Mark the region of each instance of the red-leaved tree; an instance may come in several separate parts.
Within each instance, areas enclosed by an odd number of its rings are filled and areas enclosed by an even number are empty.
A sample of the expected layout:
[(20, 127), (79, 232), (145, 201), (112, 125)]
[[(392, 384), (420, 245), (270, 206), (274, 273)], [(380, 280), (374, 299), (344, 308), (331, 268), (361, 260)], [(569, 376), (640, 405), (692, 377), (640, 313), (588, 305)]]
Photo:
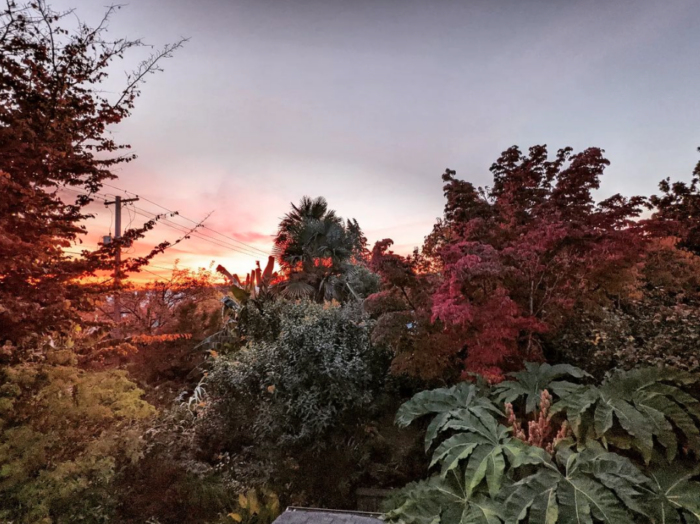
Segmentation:
[(381, 276), (381, 289), (367, 298), (364, 304), (366, 311), (377, 320), (372, 332), (373, 342), (390, 348), (394, 355), (391, 367), (392, 373), (409, 375), (428, 381), (447, 379), (449, 375), (458, 376), (459, 363), (458, 353), (462, 345), (459, 334), (452, 330), (446, 330), (442, 322), (432, 320), (432, 296), (440, 277), (430, 270), (429, 261), (418, 253), (408, 256), (401, 256), (390, 250), (393, 240), (385, 239), (376, 243), (372, 251), (369, 269)]
[(549, 161), (546, 146), (534, 146), (525, 155), (516, 146), (506, 150), (491, 168), (494, 178), (493, 187), (476, 189), (471, 183), (456, 179), (454, 171), (447, 170), (443, 176), (446, 205), (444, 218), (438, 222), (426, 243), (428, 250), (436, 259), (444, 278), (433, 295), (432, 320), (444, 322), (446, 330), (460, 330), (466, 348), (465, 369), (498, 380), (503, 371), (519, 367), (523, 360), (541, 359), (541, 335), (555, 328), (578, 308), (592, 308), (604, 306), (624, 292), (634, 279), (634, 270), (643, 252), (643, 240), (633, 219), (639, 215), (644, 201), (641, 197), (626, 198), (616, 195), (598, 203), (592, 198), (608, 163), (600, 149), (591, 148), (574, 155), (571, 148), (559, 150), (553, 159)]
[[(154, 220), (126, 232), (122, 239), (93, 252), (84, 251), (82, 257), (72, 258), (64, 253), (86, 232), (84, 220), (91, 216), (86, 207), (105, 181), (114, 178), (112, 168), (135, 157), (126, 151), (130, 146), (116, 143), (107, 129), (128, 117), (145, 77), (159, 69), (159, 61), (170, 56), (183, 42), (167, 46), (147, 58), (127, 79), (123, 90), (110, 97), (101, 87), (111, 63), (143, 44), (138, 40), (108, 39), (106, 33), (108, 20), (117, 7), (109, 8), (100, 24), (94, 28), (78, 22), (76, 27), (66, 29), (74, 20), (73, 12), (57, 13), (41, 2), (19, 4), (10, 0), (0, 14), (0, 196), (0, 342), (18, 346), (43, 333), (62, 330), (79, 319), (79, 311), (92, 308), (93, 303), (89, 287), (80, 282), (80, 278), (102, 269), (113, 269), (114, 249), (130, 243), (156, 224)], [(163, 242), (148, 256), (124, 261), (122, 270), (135, 270), (169, 245)], [(72, 197), (66, 197), (64, 190), (70, 190)]]

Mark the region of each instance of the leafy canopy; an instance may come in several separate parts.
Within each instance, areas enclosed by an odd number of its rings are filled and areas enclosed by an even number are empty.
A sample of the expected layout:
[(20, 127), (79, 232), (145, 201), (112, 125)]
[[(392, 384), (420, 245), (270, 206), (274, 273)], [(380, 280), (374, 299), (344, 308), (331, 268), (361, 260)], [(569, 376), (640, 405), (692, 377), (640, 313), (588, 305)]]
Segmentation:
[(357, 221), (352, 219), (345, 221), (329, 208), (326, 200), (322, 196), (314, 199), (304, 196), (298, 205), (292, 204), (292, 211), (286, 214), (280, 223), (274, 242), (274, 252), (286, 279), (277, 285), (284, 297), (292, 299), (306, 297), (319, 301), (335, 299), (360, 298), (347, 277), (356, 270), (355, 266), (364, 264), (367, 257), (367, 241)]
[(447, 170), (443, 176), (446, 201), (444, 218), (437, 223), (424, 248), (427, 254), (434, 257), (444, 276), (433, 296), (433, 319), (443, 321), (449, 329), (459, 334), (468, 351), (465, 361), (466, 371), (498, 376), (502, 370), (520, 368), (522, 361), (542, 358), (542, 335), (560, 326), (577, 307), (599, 308), (621, 293), (632, 278), (634, 266), (639, 259), (643, 244), (632, 219), (639, 215), (644, 199), (637, 197), (627, 199), (618, 194), (596, 204), (593, 195), (609, 162), (597, 147), (575, 154), (568, 148), (560, 150), (549, 160), (547, 146), (533, 146), (527, 154), (512, 146), (492, 165), (493, 185), (488, 188), (476, 188), (469, 182), (458, 180), (454, 171)]

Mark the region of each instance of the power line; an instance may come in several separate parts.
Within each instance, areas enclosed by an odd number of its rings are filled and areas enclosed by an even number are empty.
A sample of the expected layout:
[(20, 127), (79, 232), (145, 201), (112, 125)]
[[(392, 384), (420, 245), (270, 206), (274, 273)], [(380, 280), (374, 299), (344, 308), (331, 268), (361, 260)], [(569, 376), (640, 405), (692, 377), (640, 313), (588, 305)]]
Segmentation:
[[(250, 256), (254, 258), (260, 258), (261, 255), (224, 242), (202, 233), (193, 230), (189, 235), (220, 247), (224, 247), (233, 251)], [(146, 218), (151, 219), (160, 216), (159, 223), (182, 232), (192, 231), (185, 226), (176, 222), (172, 221), (157, 214), (139, 207), (133, 206), (136, 213)]]
[[(172, 214), (180, 216), (184, 219), (196, 224), (198, 224), (198, 222), (181, 214), (144, 197), (132, 192), (106, 183), (102, 185), (127, 193), (138, 196), (143, 200), (152, 204)], [(216, 234), (231, 241), (235, 242), (267, 256), (270, 254), (258, 248), (215, 230), (205, 225), (201, 225), (202, 228), (211, 231)]]
[[(193, 231), (188, 227), (168, 219), (161, 214), (155, 213), (132, 204), (132, 207), (142, 212), (134, 211), (134, 212), (150, 220), (159, 216), (158, 222), (166, 226), (181, 232), (188, 232), (190, 236), (203, 240), (217, 246), (226, 248), (238, 253), (247, 255), (259, 259), (262, 255), (269, 256), (269, 254), (250, 245), (250, 249), (245, 249), (240, 247), (212, 237), (199, 232)], [(178, 216), (208, 230), (218, 234), (224, 238), (230, 238), (234, 241), (245, 246), (249, 246), (247, 244), (222, 234), (206, 226), (180, 214), (143, 197), (138, 197), (142, 200), (149, 202), (165, 210), (172, 216)], [(106, 203), (106, 199), (101, 196), (97, 193), (81, 193), (74, 189), (64, 188), (79, 194), (86, 194)], [(130, 194), (137, 195), (135, 193), (112, 186), (108, 184), (103, 184), (108, 186)]]
[[(150, 263), (146, 265), (148, 266), (147, 267), (155, 268), (164, 270), (171, 271), (175, 270), (177, 268), (175, 266), (171, 267), (167, 267), (156, 265)], [(63, 250), (63, 253), (75, 255), (80, 255), (84, 254), (82, 252)]]
[(160, 279), (164, 278), (162, 276), (155, 273), (146, 269), (142, 268), (140, 268), (140, 271), (143, 271), (151, 274), (155, 276), (159, 279)]

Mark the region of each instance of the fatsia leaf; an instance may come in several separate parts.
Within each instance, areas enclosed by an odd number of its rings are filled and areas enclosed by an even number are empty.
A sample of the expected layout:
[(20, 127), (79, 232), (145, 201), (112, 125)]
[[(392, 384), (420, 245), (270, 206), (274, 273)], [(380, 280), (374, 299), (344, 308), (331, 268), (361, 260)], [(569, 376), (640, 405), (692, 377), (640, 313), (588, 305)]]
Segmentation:
[(392, 494), (386, 502), (384, 518), (389, 521), (395, 521), (407, 524), (439, 524), (445, 501), (442, 494), (436, 487), (436, 481), (443, 480), (434, 477), (428, 480), (412, 483)]
[(502, 511), (500, 505), (487, 497), (477, 495), (470, 500), (468, 509), (464, 513), (460, 524), (501, 524), (502, 520)]
[(468, 407), (472, 400), (476, 395), (475, 385), (465, 383), (461, 383), (450, 388), (443, 388), (425, 391), (417, 394), (411, 399), (402, 405), (399, 409), (396, 416), (396, 423), (403, 427), (407, 426), (416, 419), (425, 415), (433, 413), (445, 413)]
[(463, 486), (456, 478), (454, 474), (450, 474), (447, 478), (436, 476), (424, 481), (410, 484), (392, 495), (386, 503), (384, 519), (405, 524), (502, 524), (503, 519), (500, 506), (485, 495), (477, 493), (470, 497), (464, 490)]
[[(454, 419), (448, 422), (445, 427), (461, 431), (441, 443), (434, 452), (431, 467), (438, 463), (442, 463), (441, 474), (443, 478), (458, 467), (461, 461), (465, 459), (464, 480), (465, 491), (468, 497), (485, 481), (491, 496), (496, 497), (502, 485), (506, 466), (506, 452), (509, 456), (524, 455), (528, 453), (522, 447), (532, 448), (509, 437), (507, 428), (498, 424), (488, 412), (479, 412), (480, 417), (461, 409)], [(518, 463), (524, 463), (523, 458)]]
[[(546, 497), (548, 501), (551, 500), (551, 495), (555, 494), (554, 500), (556, 501), (556, 491), (562, 478), (561, 474), (555, 469), (541, 469), (533, 474), (521, 480), (514, 485), (512, 491), (506, 500), (505, 507), (506, 523), (515, 523), (525, 519), (528, 515), (528, 511), (535, 502), (541, 497)], [(544, 515), (540, 510), (540, 522), (546, 522), (546, 511)], [(550, 515), (556, 510), (548, 509)], [(532, 516), (537, 518), (537, 514)]]
[(544, 524), (554, 524), (557, 522), (559, 514), (559, 509), (556, 494), (556, 489), (550, 488), (537, 495), (533, 500), (530, 511), (530, 519), (534, 522), (540, 522)]
[(470, 433), (458, 433), (441, 443), (434, 452), (430, 467), (434, 466), (438, 462), (442, 462), (442, 470), (441, 475), (444, 477), (448, 472), (456, 467), (460, 460), (467, 458), (476, 447), (480, 444), (489, 442), (481, 436)]
[(476, 386), (472, 384), (461, 383), (450, 388), (442, 388), (419, 393), (401, 406), (397, 413), (396, 422), (399, 426), (405, 427), (418, 418), (430, 414), (437, 414), (428, 427), (425, 439), (425, 446), (427, 452), (440, 432), (450, 429), (481, 432), (490, 435), (498, 424), (494, 416), (502, 414), (490, 400), (483, 396), (479, 396)]
[[(630, 371), (613, 373), (600, 387), (570, 385), (560, 385), (556, 392), (560, 399), (552, 406), (552, 412), (565, 412), (575, 434), (580, 438), (584, 437), (583, 422), (591, 416), (595, 437), (604, 439), (613, 445), (622, 446), (626, 449), (630, 445), (641, 453), (647, 463), (651, 459), (654, 447), (654, 437), (665, 448), (667, 460), (672, 460), (677, 454), (678, 444), (674, 427), (683, 433), (690, 449), (700, 456), (700, 430), (697, 425), (700, 420), (700, 403), (680, 387), (693, 383), (697, 380), (688, 374), (665, 368), (644, 368)], [(621, 439), (620, 430), (628, 434), (632, 440)]]

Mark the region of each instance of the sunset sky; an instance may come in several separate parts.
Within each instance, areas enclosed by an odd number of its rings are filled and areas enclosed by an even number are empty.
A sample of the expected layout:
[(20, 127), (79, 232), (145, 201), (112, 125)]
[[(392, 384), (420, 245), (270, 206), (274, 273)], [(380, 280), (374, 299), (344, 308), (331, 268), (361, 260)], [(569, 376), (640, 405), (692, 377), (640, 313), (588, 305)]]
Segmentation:
[[(602, 146), (611, 162), (600, 193), (651, 194), (662, 177), (688, 179), (698, 157), (700, 110), (700, 7), (696, 0), (515, 1), (305, 0), (133, 0), (113, 18), (110, 35), (139, 38), (158, 46), (187, 36), (191, 40), (145, 86), (131, 118), (113, 130), (117, 140), (131, 144), (139, 159), (120, 168), (115, 184), (196, 221), (213, 212), (206, 225), (266, 253), (280, 218), (302, 195), (325, 196), (341, 216), (357, 218), (371, 242), (390, 236), (401, 253), (421, 244), (443, 206), (440, 175), (447, 166), (478, 185), (490, 183), (489, 166), (506, 147), (547, 143), (552, 152), (561, 147)], [(204, 230), (223, 245), (193, 238), (155, 259), (152, 273), (163, 274), (176, 258), (190, 268), (219, 262), (240, 273), (251, 269), (256, 258), (251, 248)], [(93, 0), (59, 0), (51, 3), (56, 10), (75, 7), (80, 18), (93, 25), (100, 20), (104, 2)], [(86, 246), (110, 230), (111, 212), (97, 204)], [(143, 56), (136, 53), (117, 65), (107, 88), (117, 90), (124, 69), (132, 69)], [(177, 238), (178, 231), (160, 225), (136, 250), (141, 251), (161, 240)], [(125, 213), (124, 222), (144, 220), (133, 212), (163, 211), (151, 202), (142, 201)], [(104, 193), (112, 195), (119, 191), (106, 187)], [(184, 218), (171, 219), (187, 227)], [(235, 252), (233, 245), (252, 253)]]

